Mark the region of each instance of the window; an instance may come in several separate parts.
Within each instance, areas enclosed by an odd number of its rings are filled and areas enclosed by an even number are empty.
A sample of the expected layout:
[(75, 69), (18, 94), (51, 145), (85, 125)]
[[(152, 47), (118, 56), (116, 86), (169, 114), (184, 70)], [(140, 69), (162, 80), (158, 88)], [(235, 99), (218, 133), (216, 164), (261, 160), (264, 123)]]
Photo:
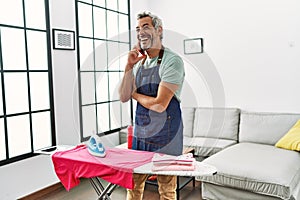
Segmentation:
[(81, 140), (84, 140), (93, 134), (98, 134), (102, 133), (106, 134), (117, 131), (131, 123), (131, 103), (121, 103), (119, 99), (118, 88), (124, 72), (123, 70), (126, 63), (128, 50), (130, 49), (129, 16), (129, 0), (78, 0), (76, 5), (78, 27), (78, 53), (80, 94), (81, 126)]
[(54, 123), (52, 89), (52, 84), (49, 25), (48, 0), (28, 0), (24, 1), (20, 0), (1, 0), (0, 3), (0, 165), (2, 165), (26, 158), (34, 155), (33, 152), (38, 149), (53, 145), (55, 144)]

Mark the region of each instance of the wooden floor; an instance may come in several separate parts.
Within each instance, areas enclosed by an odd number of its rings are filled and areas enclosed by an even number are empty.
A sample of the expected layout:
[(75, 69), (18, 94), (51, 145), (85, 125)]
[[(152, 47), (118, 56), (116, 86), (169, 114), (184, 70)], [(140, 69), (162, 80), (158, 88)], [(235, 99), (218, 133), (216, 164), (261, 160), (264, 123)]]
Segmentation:
[[(68, 192), (64, 189), (63, 188), (56, 191), (50, 194), (48, 194), (41, 199), (46, 200), (95, 200), (97, 199), (97, 195), (90, 183), (91, 182), (87, 179), (81, 179), (81, 183), (76, 187), (72, 189)], [(191, 182), (183, 188), (180, 192), (180, 199), (183, 200), (201, 200), (200, 182), (196, 182), (194, 189), (192, 183), (193, 182)], [(157, 187), (155, 186), (149, 185), (147, 184), (145, 188), (144, 195), (144, 200), (159, 200), (159, 196), (158, 194)], [(126, 189), (125, 189), (121, 187), (117, 187), (112, 194), (111, 197), (112, 200), (126, 200)]]

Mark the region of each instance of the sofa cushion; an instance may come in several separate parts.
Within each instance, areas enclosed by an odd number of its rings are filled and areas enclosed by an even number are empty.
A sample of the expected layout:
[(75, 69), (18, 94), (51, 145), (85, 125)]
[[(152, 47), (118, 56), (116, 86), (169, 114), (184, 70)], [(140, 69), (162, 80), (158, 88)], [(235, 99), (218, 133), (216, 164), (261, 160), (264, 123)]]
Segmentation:
[(275, 146), (251, 143), (240, 143), (225, 149), (219, 153), (215, 154), (203, 161), (205, 163), (215, 166), (219, 172), (216, 175), (210, 176), (197, 177), (198, 180), (210, 183), (249, 191), (281, 198), (284, 199), (289, 199), (300, 180), (300, 155), (298, 152), (277, 148)]
[(193, 153), (197, 156), (206, 157), (210, 156), (232, 145), (237, 143), (237, 142), (233, 140), (223, 139), (212, 138), (196, 137), (190, 138), (192, 137), (184, 137), (183, 142), (184, 147), (188, 148), (189, 147), (194, 149), (196, 151)]
[(300, 114), (293, 114), (271, 113), (264, 113), (246, 112), (242, 112), (241, 115), (240, 123), (239, 142), (250, 142), (266, 144), (274, 145), (283, 135), (287, 133), (290, 128), (300, 119)]
[(300, 120), (298, 120), (298, 121), (288, 132), (288, 133), (283, 136), (275, 145), (277, 147), (286, 149), (291, 150), (293, 150), (300, 151)]
[(183, 128), (183, 135), (188, 137), (192, 137), (193, 135), (193, 126), (194, 122), (195, 108), (189, 107), (184, 107), (180, 110), (182, 110), (182, 114)]
[(236, 108), (196, 108), (193, 132), (193, 137), (202, 137), (217, 138), (224, 139), (237, 140), (238, 129), (239, 119), (240, 110)]

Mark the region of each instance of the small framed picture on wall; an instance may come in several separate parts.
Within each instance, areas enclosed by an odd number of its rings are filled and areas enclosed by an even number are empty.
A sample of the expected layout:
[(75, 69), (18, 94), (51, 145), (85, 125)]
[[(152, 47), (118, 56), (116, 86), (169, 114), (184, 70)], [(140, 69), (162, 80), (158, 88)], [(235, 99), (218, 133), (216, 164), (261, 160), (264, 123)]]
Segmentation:
[(75, 31), (68, 30), (56, 29), (52, 29), (53, 47), (53, 49), (62, 50), (75, 50)]
[(203, 38), (193, 38), (191, 39), (185, 39), (184, 42), (184, 54), (198, 54), (203, 53)]

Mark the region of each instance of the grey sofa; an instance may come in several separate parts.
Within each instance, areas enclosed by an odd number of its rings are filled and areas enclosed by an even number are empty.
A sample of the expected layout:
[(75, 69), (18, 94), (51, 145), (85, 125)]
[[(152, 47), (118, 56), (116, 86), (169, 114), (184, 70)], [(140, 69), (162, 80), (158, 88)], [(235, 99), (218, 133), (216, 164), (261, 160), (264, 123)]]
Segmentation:
[(194, 148), (196, 155), (204, 158), (203, 162), (213, 165), (218, 168), (218, 173), (213, 176), (197, 177), (197, 180), (202, 181), (202, 198), (213, 200), (277, 200), (281, 199), (290, 200), (300, 200), (300, 153), (295, 151), (287, 150), (275, 147), (275, 143), (300, 119), (300, 114), (262, 113), (241, 111), (239, 108), (182, 108), (184, 128), (184, 146)]

